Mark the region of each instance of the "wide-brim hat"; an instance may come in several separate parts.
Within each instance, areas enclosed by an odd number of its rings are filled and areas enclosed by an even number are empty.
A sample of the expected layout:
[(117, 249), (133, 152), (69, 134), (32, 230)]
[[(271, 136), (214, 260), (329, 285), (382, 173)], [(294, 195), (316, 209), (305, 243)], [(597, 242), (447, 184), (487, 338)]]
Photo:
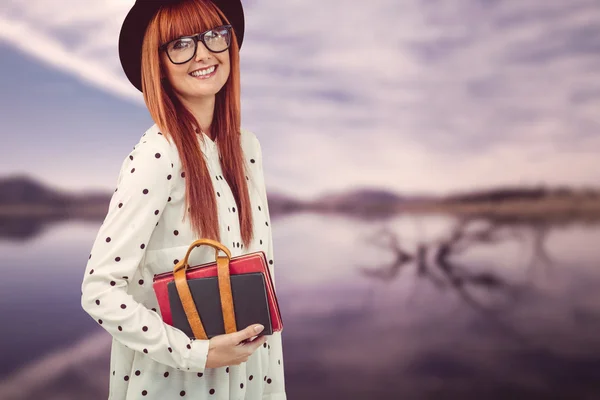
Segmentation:
[[(138, 90), (142, 91), (141, 74), (141, 53), (144, 36), (148, 25), (153, 18), (162, 6), (174, 4), (184, 0), (137, 0), (126, 16), (122, 25), (119, 38), (119, 55), (122, 67), (128, 79)], [(238, 44), (238, 48), (241, 48), (244, 34), (245, 21), (241, 0), (195, 0), (198, 1), (210, 1), (216, 5), (226, 17), (234, 29)]]

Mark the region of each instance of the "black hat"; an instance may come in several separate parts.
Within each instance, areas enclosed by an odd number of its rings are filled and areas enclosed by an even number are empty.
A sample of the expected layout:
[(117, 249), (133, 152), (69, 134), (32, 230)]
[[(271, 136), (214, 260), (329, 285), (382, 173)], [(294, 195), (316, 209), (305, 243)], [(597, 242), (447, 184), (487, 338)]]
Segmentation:
[[(125, 18), (121, 28), (119, 39), (119, 55), (122, 67), (127, 77), (130, 81), (138, 90), (142, 91), (141, 76), (141, 53), (143, 41), (146, 29), (151, 20), (163, 5), (171, 5), (179, 2), (182, 0), (137, 0)], [(205, 0), (211, 1), (218, 7), (227, 18), (234, 29), (238, 43), (238, 47), (241, 48), (244, 34), (244, 15), (241, 0)]]

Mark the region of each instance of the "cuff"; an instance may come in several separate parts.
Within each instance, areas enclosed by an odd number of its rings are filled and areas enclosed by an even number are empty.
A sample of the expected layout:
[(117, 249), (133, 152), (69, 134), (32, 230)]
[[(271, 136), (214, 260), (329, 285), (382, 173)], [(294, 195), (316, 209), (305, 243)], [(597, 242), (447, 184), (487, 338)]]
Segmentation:
[(191, 345), (191, 349), (188, 355), (188, 362), (190, 370), (194, 370), (194, 372), (203, 372), (206, 367), (209, 349), (209, 340), (192, 340)]

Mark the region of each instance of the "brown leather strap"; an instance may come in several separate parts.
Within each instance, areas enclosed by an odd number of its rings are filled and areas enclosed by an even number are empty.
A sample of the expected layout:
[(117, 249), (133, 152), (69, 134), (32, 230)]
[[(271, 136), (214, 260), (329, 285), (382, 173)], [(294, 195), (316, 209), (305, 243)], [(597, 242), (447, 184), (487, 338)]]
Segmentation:
[(177, 290), (185, 313), (195, 338), (198, 339), (208, 339), (208, 338), (193, 300), (186, 277), (186, 268), (175, 271), (174, 278)]
[(217, 257), (217, 263), (219, 290), (222, 310), (225, 332), (228, 333), (232, 333), (237, 331), (231, 287), (229, 265), (229, 259), (226, 257)]
[[(225, 330), (226, 333), (232, 333), (237, 331), (231, 286), (229, 266), (229, 262), (232, 256), (228, 248), (218, 241), (206, 238), (202, 238), (195, 241), (190, 245), (184, 258), (174, 266), (174, 278), (177, 290), (185, 313), (195, 338), (198, 339), (208, 339), (207, 335), (192, 297), (187, 280), (186, 272), (188, 267), (188, 258), (192, 250), (200, 245), (205, 244), (215, 248), (215, 257), (217, 264), (218, 279), (220, 298)], [(218, 256), (221, 249), (227, 256), (223, 257)]]

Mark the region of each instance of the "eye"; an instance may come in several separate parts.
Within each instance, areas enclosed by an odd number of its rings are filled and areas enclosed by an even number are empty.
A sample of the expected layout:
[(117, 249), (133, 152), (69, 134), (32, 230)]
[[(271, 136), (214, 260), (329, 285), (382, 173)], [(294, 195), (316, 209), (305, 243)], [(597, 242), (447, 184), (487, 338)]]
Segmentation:
[(183, 39), (178, 39), (170, 43), (169, 48), (169, 50), (176, 50), (174, 51), (180, 50), (184, 50), (188, 49), (193, 46), (193, 42), (191, 39), (187, 38), (181, 38)]

